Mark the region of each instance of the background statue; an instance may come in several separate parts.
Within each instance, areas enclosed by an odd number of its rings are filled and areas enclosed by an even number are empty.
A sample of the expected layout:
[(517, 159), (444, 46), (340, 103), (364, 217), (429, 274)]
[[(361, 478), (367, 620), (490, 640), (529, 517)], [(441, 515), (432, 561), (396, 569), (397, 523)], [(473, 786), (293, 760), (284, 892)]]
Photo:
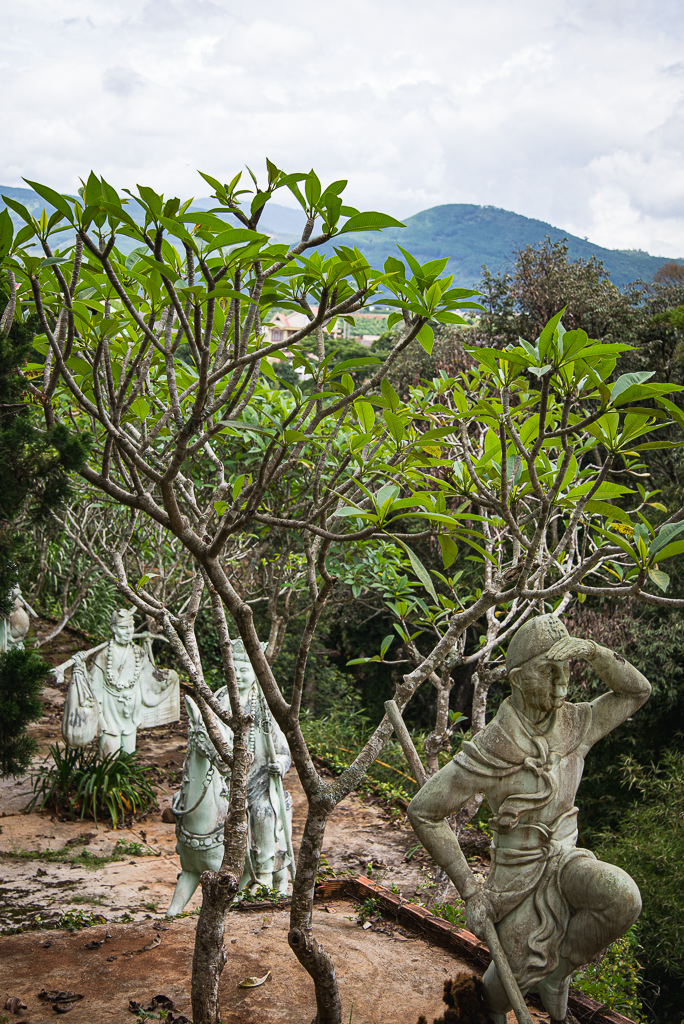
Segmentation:
[[(287, 893), (288, 873), (294, 869), (291, 842), (292, 800), (283, 788), (282, 779), (291, 764), (290, 752), (284, 736), (267, 707), (241, 640), (232, 641), (234, 665), (243, 709), (253, 717), (247, 745), (254, 758), (248, 773), (246, 800), (249, 835), (245, 869), (240, 882), (240, 889), (253, 885), (261, 885)], [(176, 820), (177, 847), (182, 869), (167, 916), (175, 916), (181, 912), (198, 886), (201, 873), (206, 870), (218, 871), (223, 857), (223, 826), (228, 808), (230, 772), (213, 746), (194, 701), (185, 697), (189, 718), (188, 743), (181, 788), (174, 798), (171, 810)], [(233, 733), (226, 725), (217, 722), (228, 748), (232, 748)], [(227, 688), (223, 687), (216, 692), (217, 699), (230, 711)]]
[[(598, 861), (589, 850), (577, 848), (577, 809), (574, 804), (587, 752), (601, 738), (639, 709), (651, 693), (648, 681), (619, 655), (593, 642), (570, 637), (562, 623), (551, 614), (527, 621), (510, 640), (506, 661), (512, 691), (490, 723), (454, 757), (452, 762), (427, 781), (407, 811), (415, 832), (436, 862), (444, 868), (465, 901), (468, 928), (484, 940), (487, 921), (492, 921), (521, 991), (538, 990), (553, 1024), (566, 1021), (568, 991), (572, 974), (625, 932), (638, 918), (642, 904), (636, 883), (620, 868)], [(476, 793), (484, 793), (494, 814), (489, 823), (493, 833), (490, 873), (483, 887), (475, 878), (445, 817), (457, 811)], [(586, 659), (610, 690), (590, 703), (566, 704), (569, 673), (568, 658)], [(504, 1024), (510, 1003), (493, 962), (483, 978), (495, 1024)]]
[[(99, 739), (99, 754), (104, 756), (120, 749), (129, 752), (135, 751), (138, 727), (164, 723), (145, 713), (150, 709), (157, 708), (163, 701), (171, 707), (163, 721), (177, 720), (179, 696), (179, 679), (175, 670), (156, 668), (152, 659), (148, 639), (147, 650), (133, 643), (134, 633), (133, 610), (117, 609), (111, 616), (112, 639), (92, 651), (76, 653), (72, 660), (72, 679), (65, 703), (62, 731), (65, 742), (72, 746), (84, 746), (97, 735)], [(59, 676), (64, 665), (54, 671)]]
[(29, 612), (33, 617), (37, 617), (35, 613), (23, 598), (20, 587), (16, 584), (12, 589), (10, 596), (13, 606), (7, 618), (0, 618), (0, 652), (16, 649), (23, 649), (25, 639), (28, 634), (30, 626)]

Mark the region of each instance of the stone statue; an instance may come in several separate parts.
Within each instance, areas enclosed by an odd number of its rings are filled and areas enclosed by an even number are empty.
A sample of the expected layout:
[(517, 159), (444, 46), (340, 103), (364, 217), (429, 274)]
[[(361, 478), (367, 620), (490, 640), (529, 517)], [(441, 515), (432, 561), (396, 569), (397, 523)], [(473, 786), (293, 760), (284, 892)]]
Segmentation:
[(23, 598), (19, 585), (15, 585), (10, 594), (10, 600), (13, 606), (7, 618), (0, 618), (0, 652), (16, 649), (23, 649), (25, 639), (29, 631), (30, 626), (29, 611), (35, 616), (35, 614)]
[[(460, 750), (451, 763), (429, 779), (407, 809), (414, 830), (437, 864), (444, 868), (465, 901), (468, 928), (483, 940), (488, 919), (494, 922), (502, 946), (522, 993), (537, 990), (553, 1024), (566, 1021), (568, 991), (572, 974), (620, 936), (637, 920), (642, 906), (636, 883), (622, 869), (597, 860), (589, 850), (577, 848), (577, 808), (573, 806), (587, 753), (595, 743), (639, 709), (651, 694), (648, 681), (619, 655), (591, 641), (574, 638), (554, 615), (543, 615), (525, 622), (510, 641), (505, 662), (513, 691), (487, 726)], [(491, 869), (483, 887), (475, 878), (446, 819), (476, 794), (483, 792), (492, 810)], [(589, 703), (566, 704), (569, 674), (568, 659), (580, 657), (589, 663), (610, 690)], [(494, 1024), (505, 1024), (510, 1003), (493, 962), (483, 977)]]
[[(81, 747), (98, 735), (100, 756), (105, 756), (119, 749), (129, 752), (135, 751), (138, 727), (163, 723), (150, 717), (149, 711), (165, 704), (177, 708), (179, 701), (179, 678), (174, 670), (156, 668), (148, 650), (133, 643), (134, 629), (133, 610), (117, 608), (110, 619), (113, 638), (93, 651), (79, 653), (73, 656), (72, 680), (65, 704), (62, 731), (66, 744)], [(178, 712), (164, 721), (177, 720)]]
[[(254, 758), (248, 774), (246, 801), (249, 834), (245, 869), (240, 882), (240, 889), (253, 885), (263, 885), (286, 894), (288, 885), (288, 870), (293, 870), (291, 838), (292, 800), (283, 788), (282, 780), (291, 763), (290, 752), (285, 738), (267, 707), (242, 641), (232, 641), (234, 664), (242, 707), (253, 716), (247, 745)], [(223, 828), (228, 806), (230, 773), (213, 746), (194, 701), (186, 696), (189, 719), (188, 745), (181, 786), (173, 801), (171, 811), (176, 820), (177, 849), (182, 869), (167, 916), (175, 916), (181, 912), (196, 889), (203, 870), (219, 870), (223, 855)], [(228, 747), (232, 748), (233, 733), (228, 727), (219, 721), (219, 727)], [(223, 687), (216, 692), (216, 698), (230, 712), (227, 688)]]

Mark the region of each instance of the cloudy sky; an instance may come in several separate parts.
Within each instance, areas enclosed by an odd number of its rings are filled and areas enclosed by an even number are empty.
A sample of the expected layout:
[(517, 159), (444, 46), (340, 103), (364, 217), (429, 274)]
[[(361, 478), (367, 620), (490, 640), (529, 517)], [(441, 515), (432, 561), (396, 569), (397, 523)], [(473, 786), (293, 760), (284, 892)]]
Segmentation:
[(358, 207), (383, 210), (401, 217), (438, 204), (460, 202), (498, 206), (547, 221), (608, 247), (645, 249), (656, 255), (684, 256), (684, 7), (678, 0), (410, 0), (262, 0), (255, 4), (219, 0), (25, 0), (4, 6), (0, 44), (0, 185), (22, 185), (22, 175), (70, 191), (91, 167), (120, 188), (139, 182), (182, 197), (208, 194), (196, 167), (227, 181), (244, 163), (260, 169), (265, 154), (289, 171), (315, 169), (323, 179), (349, 178), (348, 200)]

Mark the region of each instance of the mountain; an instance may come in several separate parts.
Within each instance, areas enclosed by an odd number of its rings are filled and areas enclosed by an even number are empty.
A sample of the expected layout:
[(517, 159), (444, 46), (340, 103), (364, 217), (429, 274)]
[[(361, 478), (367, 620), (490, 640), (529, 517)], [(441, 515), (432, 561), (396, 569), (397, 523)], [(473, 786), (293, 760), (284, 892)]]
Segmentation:
[[(356, 243), (374, 267), (381, 267), (388, 255), (400, 255), (396, 242), (409, 251), (421, 262), (449, 255), (448, 273), (454, 273), (455, 284), (465, 287), (475, 284), (480, 278), (482, 265), (486, 264), (492, 273), (511, 269), (511, 257), (516, 248), (541, 242), (548, 235), (552, 241), (567, 239), (569, 259), (573, 260), (595, 256), (601, 260), (616, 285), (623, 286), (637, 279), (651, 281), (656, 269), (672, 259), (652, 256), (640, 250), (613, 250), (601, 247), (546, 223), (494, 207), (465, 204), (449, 204), (428, 209), (406, 219), (404, 229), (392, 228), (382, 232), (344, 236)], [(676, 262), (684, 263), (684, 257)]]
[[(569, 259), (596, 257), (601, 260), (616, 285), (622, 286), (639, 279), (651, 281), (656, 270), (671, 259), (653, 256), (641, 250), (614, 250), (601, 247), (544, 222), (490, 206), (463, 204), (449, 204), (431, 208), (407, 218), (403, 229), (393, 228), (384, 231), (345, 235), (339, 242), (357, 244), (374, 267), (381, 268), (388, 255), (398, 255), (397, 242), (423, 262), (443, 256), (451, 256), (448, 272), (453, 273), (456, 285), (466, 287), (474, 285), (480, 278), (482, 265), (486, 264), (493, 273), (509, 269), (515, 248), (540, 242), (548, 235), (552, 241), (567, 239)], [(271, 234), (275, 241), (291, 243), (297, 240), (305, 223), (302, 211), (269, 203), (258, 228)], [(25, 205), (33, 215), (38, 215), (46, 204), (33, 190), (0, 186), (0, 196), (4, 194)], [(216, 205), (213, 199), (197, 198), (192, 209), (208, 209)], [(122, 249), (129, 252), (134, 246), (134, 241), (122, 238)], [(16, 228), (23, 222), (10, 210)], [(136, 203), (131, 203), (128, 208), (137, 219)], [(66, 234), (60, 238), (61, 245), (69, 239)], [(675, 262), (684, 263), (683, 257)], [(0, 208), (5, 205), (0, 198)]]

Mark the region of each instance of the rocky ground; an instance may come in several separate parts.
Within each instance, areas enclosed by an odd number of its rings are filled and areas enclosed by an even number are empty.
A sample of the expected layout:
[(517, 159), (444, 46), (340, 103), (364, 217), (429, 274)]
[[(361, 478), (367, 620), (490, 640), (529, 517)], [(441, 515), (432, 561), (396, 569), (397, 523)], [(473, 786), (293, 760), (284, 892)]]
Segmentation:
[[(108, 822), (69, 821), (53, 812), (24, 811), (31, 789), (26, 779), (0, 783), (0, 1007), (6, 995), (19, 997), (29, 1007), (20, 1016), (33, 1024), (54, 1019), (53, 1004), (37, 999), (40, 990), (67, 990), (84, 998), (68, 1003), (73, 1023), (135, 1020), (128, 1008), (130, 999), (146, 1007), (158, 993), (171, 998), (179, 1013), (190, 1014), (190, 969), (200, 895), (195, 894), (184, 917), (171, 921), (164, 917), (180, 869), (173, 826), (160, 820), (178, 781), (185, 751), (185, 723), (139, 732), (141, 759), (157, 768), (158, 807), (114, 830)], [(354, 1024), (411, 1024), (423, 1012), (429, 1020), (440, 1013), (443, 980), (469, 967), (407, 930), (376, 924), (364, 930), (358, 923), (359, 908), (338, 900), (315, 909), (316, 935), (335, 960), (343, 1000), (344, 1018)], [(228, 962), (220, 985), (225, 1024), (309, 1023), (315, 1013), (312, 984), (287, 946), (288, 911), (265, 908), (230, 913), (227, 930)], [(363, 874), (428, 903), (434, 888), (433, 866), (418, 844), (403, 814), (354, 795), (337, 807), (326, 831), (325, 872)], [(32, 728), (44, 759), (50, 744), (58, 741), (65, 689), (50, 685), (44, 689), (44, 717)], [(306, 813), (306, 801), (293, 770), (285, 780), (293, 796), (295, 851)], [(270, 971), (268, 979), (259, 989), (240, 989), (237, 983), (247, 976), (261, 977)], [(73, 640), (66, 636), (50, 655), (54, 664), (63, 659)]]

